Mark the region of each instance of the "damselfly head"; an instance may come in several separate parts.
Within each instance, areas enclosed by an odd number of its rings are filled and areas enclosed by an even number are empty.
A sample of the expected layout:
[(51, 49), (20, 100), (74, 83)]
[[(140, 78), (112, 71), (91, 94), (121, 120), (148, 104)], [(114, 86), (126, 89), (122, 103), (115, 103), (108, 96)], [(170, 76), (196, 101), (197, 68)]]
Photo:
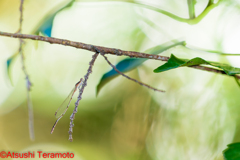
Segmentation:
[(83, 80), (82, 77), (78, 83), (76, 83), (77, 88), (80, 89), (80, 87), (81, 87), (83, 83)]

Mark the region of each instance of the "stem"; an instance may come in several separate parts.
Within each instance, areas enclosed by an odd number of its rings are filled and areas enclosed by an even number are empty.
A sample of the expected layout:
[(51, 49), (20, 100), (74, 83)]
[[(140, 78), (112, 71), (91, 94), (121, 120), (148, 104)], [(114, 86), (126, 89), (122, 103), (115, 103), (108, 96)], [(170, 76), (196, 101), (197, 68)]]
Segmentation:
[(142, 58), (153, 59), (157, 60), (168, 61), (169, 57), (156, 55), (148, 54), (139, 52), (131, 51), (126, 51), (118, 49), (92, 45), (79, 42), (72, 41), (64, 39), (49, 37), (34, 35), (23, 34), (3, 32), (0, 31), (0, 35), (3, 36), (14, 38), (29, 39), (43, 41), (53, 44), (58, 44), (66, 46), (69, 46), (81, 49), (87, 50), (92, 52), (96, 52), (96, 49), (100, 51), (101, 53), (117, 55), (118, 56), (123, 56), (123, 55), (131, 57)]
[(130, 2), (128, 3), (133, 3), (144, 8), (145, 8), (161, 13), (175, 20), (180, 22), (189, 23), (189, 19), (180, 17), (167, 11), (161, 9), (156, 7), (141, 3), (135, 2)]
[(186, 48), (197, 51), (204, 52), (214, 53), (218, 54), (222, 56), (240, 56), (240, 54), (238, 53), (225, 53), (220, 51), (214, 50), (209, 50), (196, 47), (192, 46), (187, 45), (189, 46), (187, 47)]
[[(97, 50), (102, 53), (106, 54), (110, 54), (118, 56), (127, 56), (131, 57), (152, 59), (156, 60), (167, 61), (169, 60), (169, 57), (157, 55), (148, 54), (140, 52), (130, 51), (126, 51), (118, 49), (92, 45), (79, 42), (71, 41), (69, 40), (56, 38), (33, 35), (13, 33), (4, 32), (0, 31), (0, 36), (4, 36), (14, 38), (30, 39), (35, 40), (44, 41), (53, 44), (61, 44), (59, 45), (69, 46), (94, 52)], [(191, 66), (189, 67), (195, 68), (206, 71), (227, 75), (226, 73), (221, 70), (211, 68), (207, 67), (199, 66)], [(240, 76), (235, 76), (239, 79), (240, 79)]]
[[(19, 42), (19, 53), (21, 57), (21, 59), (22, 69), (25, 75), (26, 79), (27, 96), (28, 111), (29, 121), (29, 129), (30, 139), (33, 141), (35, 139), (34, 130), (34, 122), (33, 109), (31, 100), (30, 96), (31, 82), (30, 82), (28, 74), (26, 70), (24, 62), (23, 47), (24, 42), (20, 37)], [(19, 25), (19, 29), (17, 33), (21, 34), (22, 30), (23, 14), (23, 6), (24, 0), (20, 0), (20, 9), (19, 7), (20, 14)]]
[(110, 66), (118, 73), (124, 77), (128, 79), (141, 85), (142, 86), (144, 86), (155, 91), (161, 92), (165, 92), (165, 91), (154, 88), (142, 82), (138, 81), (137, 80), (130, 77), (126, 75), (117, 69), (108, 59), (104, 54), (101, 54), (105, 59)]
[(195, 4), (195, 0), (187, 0), (188, 2), (189, 18), (190, 19), (194, 19), (195, 17), (195, 7), (194, 9)]
[(220, 0), (216, 3), (209, 3), (202, 13), (199, 15), (194, 19), (191, 19), (193, 20), (188, 23), (190, 24), (196, 24), (200, 22), (212, 9), (216, 7), (220, 4), (221, 0)]
[(20, 9), (19, 7), (20, 14), (19, 27), (18, 33), (21, 33), (22, 29), (23, 13), (23, 6), (24, 0), (20, 0)]
[[(191, 25), (193, 25), (199, 23), (212, 9), (216, 7), (220, 4), (221, 0), (220, 0), (216, 3), (213, 3), (213, 0), (210, 0), (207, 6), (201, 14), (196, 17), (194, 15), (194, 19), (193, 17), (195, 10), (193, 7), (189, 8), (189, 14), (191, 14), (189, 19), (187, 18), (183, 18), (166, 11), (146, 4), (135, 2), (130, 2), (128, 3), (133, 3), (140, 6), (145, 8), (150, 9), (163, 14), (177, 21), (190, 24)], [(193, 0), (188, 0), (188, 2), (191, 1), (195, 1)], [(192, 2), (191, 5), (192, 6), (194, 2)]]
[(69, 135), (69, 139), (72, 143), (73, 140), (73, 137), (72, 136), (74, 124), (73, 122), (75, 118), (75, 114), (77, 113), (79, 103), (82, 98), (82, 96), (84, 89), (87, 85), (87, 81), (89, 77), (89, 76), (92, 72), (92, 68), (96, 59), (98, 55), (98, 52), (97, 52), (92, 56), (92, 60), (89, 63), (89, 67), (85, 76), (84, 75), (84, 80), (79, 90), (79, 94), (76, 102), (75, 103), (75, 107), (72, 114), (71, 114), (70, 118), (70, 122), (69, 133), (68, 131)]

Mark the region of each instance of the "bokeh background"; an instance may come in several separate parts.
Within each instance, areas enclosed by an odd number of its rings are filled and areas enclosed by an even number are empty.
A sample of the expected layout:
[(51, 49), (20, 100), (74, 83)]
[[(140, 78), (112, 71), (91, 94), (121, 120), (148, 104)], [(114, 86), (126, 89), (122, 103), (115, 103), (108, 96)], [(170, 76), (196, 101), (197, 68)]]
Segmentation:
[[(0, 36), (0, 149), (7, 151), (34, 151), (41, 150), (45, 152), (75, 152), (75, 159), (88, 160), (156, 160), (160, 159), (169, 160), (223, 160), (222, 153), (228, 143), (240, 141), (239, 135), (240, 131), (239, 115), (240, 111), (240, 89), (232, 77), (225, 76), (189, 68), (181, 68), (161, 73), (153, 73), (153, 69), (159, 67), (163, 62), (151, 60), (145, 62), (140, 67), (127, 73), (130, 76), (160, 89), (166, 90), (166, 94), (155, 92), (132, 82), (122, 77), (117, 77), (106, 85), (96, 98), (96, 87), (103, 74), (112, 69), (100, 55), (96, 62), (79, 106), (74, 123), (73, 142), (68, 142), (69, 116), (71, 115), (76, 97), (74, 98), (68, 111), (58, 124), (53, 134), (49, 134), (56, 119), (54, 113), (68, 95), (76, 82), (85, 75), (93, 53), (79, 49), (29, 40), (25, 40), (24, 50), (26, 66), (33, 84), (31, 95), (34, 111), (34, 119), (35, 141), (31, 141), (29, 137), (25, 81), (21, 68), (20, 57), (15, 58), (11, 65), (9, 75), (7, 72), (6, 63), (9, 57), (18, 52), (19, 40)], [(168, 56), (172, 53), (178, 57), (185, 58), (201, 57), (208, 60), (231, 64), (236, 67), (240, 67), (238, 56), (223, 56), (219, 54), (206, 52), (202, 50), (215, 50), (226, 53), (240, 53), (240, 34), (239, 25), (240, 1), (234, 0), (223, 1), (197, 24), (193, 25), (177, 21), (158, 12), (124, 1), (105, 1), (77, 0), (70, 6), (62, 8), (71, 1), (65, 0), (25, 0), (23, 16), (23, 33), (30, 34), (45, 34), (39, 33), (39, 29), (52, 15), (53, 21), (51, 36), (81, 42), (126, 50), (139, 51), (143, 52), (149, 48), (176, 39), (185, 40), (188, 45), (174, 47), (160, 54)], [(0, 0), (0, 30), (15, 33), (19, 27), (19, 10), (20, 0)], [(157, 7), (184, 18), (188, 18), (188, 11), (187, 0), (146, 0), (141, 2)], [(208, 0), (197, 0), (196, 6), (196, 15), (200, 14), (207, 5)], [(108, 55), (109, 60), (114, 64), (126, 58)]]

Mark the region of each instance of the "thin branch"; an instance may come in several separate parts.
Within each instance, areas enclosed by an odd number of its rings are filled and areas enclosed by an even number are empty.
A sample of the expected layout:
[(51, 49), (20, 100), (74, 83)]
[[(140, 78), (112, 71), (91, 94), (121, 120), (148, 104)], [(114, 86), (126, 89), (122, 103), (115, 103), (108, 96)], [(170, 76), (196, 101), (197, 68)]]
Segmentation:
[[(21, 57), (22, 69), (25, 75), (26, 79), (27, 96), (28, 111), (29, 121), (29, 129), (30, 139), (33, 140), (35, 139), (34, 130), (33, 112), (32, 101), (31, 103), (30, 93), (31, 85), (32, 85), (29, 79), (28, 73), (27, 73), (24, 62), (23, 47), (24, 42), (20, 37), (19, 42), (19, 53)], [(22, 30), (23, 14), (23, 6), (24, 0), (20, 0), (20, 9), (19, 7), (20, 14), (19, 25), (19, 29), (17, 33), (21, 34)]]
[(49, 37), (40, 36), (36, 35), (20, 34), (14, 33), (16, 34), (11, 33), (3, 32), (0, 31), (0, 35), (3, 36), (14, 38), (30, 39), (35, 40), (43, 41), (47, 42), (51, 44), (58, 44), (66, 46), (69, 46), (86, 50), (94, 52), (96, 52), (96, 48), (97, 49), (101, 52), (115, 55), (119, 56), (123, 56), (123, 55), (131, 57), (141, 58), (154, 59), (159, 60), (166, 61), (170, 58), (168, 57), (156, 55), (153, 55), (139, 52), (129, 51), (119, 50), (121, 49), (110, 48), (88, 44), (83, 43), (79, 42), (72, 41), (64, 39), (55, 38)]
[(98, 55), (98, 51), (97, 53), (95, 49), (95, 53), (96, 52), (92, 57), (92, 59), (89, 63), (89, 67), (85, 76), (84, 75), (84, 80), (82, 84), (79, 89), (79, 94), (76, 102), (75, 103), (75, 107), (72, 114), (71, 114), (70, 118), (70, 122), (69, 133), (68, 131), (69, 135), (69, 139), (72, 143), (73, 139), (73, 136), (72, 136), (74, 124), (73, 122), (75, 118), (75, 114), (77, 113), (79, 103), (82, 98), (82, 96), (84, 89), (87, 85), (87, 81), (89, 77), (89, 76), (92, 72), (92, 68), (96, 59)]
[(142, 82), (138, 81), (137, 80), (130, 77), (126, 75), (117, 69), (108, 59), (102, 52), (101, 54), (105, 59), (110, 66), (117, 72), (121, 75), (128, 79), (137, 83), (141, 85), (142, 86), (144, 86), (155, 91), (164, 92), (165, 92), (165, 91), (154, 88)]
[(30, 92), (27, 92), (27, 97), (28, 109), (29, 123), (29, 131), (30, 139), (33, 140), (35, 139), (34, 128), (34, 122), (33, 118), (34, 120), (34, 115), (33, 110), (32, 103), (30, 95)]
[[(130, 51), (126, 51), (118, 49), (113, 48), (109, 48), (100, 46), (97, 46), (89, 44), (62, 39), (57, 38), (47, 37), (35, 35), (21, 34), (4, 32), (0, 31), (0, 36), (4, 36), (14, 38), (30, 39), (35, 40), (43, 41), (47, 42), (51, 44), (58, 44), (66, 46), (69, 46), (81, 49), (87, 50), (92, 52), (96, 52), (96, 48), (100, 53), (116, 55), (117, 56), (126, 56), (138, 58), (144, 58), (158, 60), (164, 61), (168, 61), (169, 59), (169, 57), (157, 55), (148, 54), (140, 52)], [(228, 75), (224, 72), (223, 72), (220, 70), (207, 67), (198, 66), (190, 66), (190, 67), (202, 70), (216, 73), (220, 73), (226, 75)], [(240, 76), (237, 76), (238, 79), (240, 79)]]
[(22, 32), (22, 28), (23, 16), (23, 6), (24, 0), (20, 0), (20, 9), (19, 7), (20, 14), (20, 18), (19, 25), (20, 23), (18, 33), (21, 33)]

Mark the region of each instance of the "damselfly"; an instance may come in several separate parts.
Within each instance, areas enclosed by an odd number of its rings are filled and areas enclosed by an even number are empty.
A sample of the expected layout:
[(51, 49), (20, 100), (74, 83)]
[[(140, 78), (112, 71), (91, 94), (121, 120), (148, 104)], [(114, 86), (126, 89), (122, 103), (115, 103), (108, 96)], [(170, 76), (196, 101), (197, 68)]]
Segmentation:
[(82, 77), (79, 82), (77, 82), (72, 90), (68, 96), (64, 101), (60, 107), (59, 107), (55, 113), (55, 116), (57, 119), (52, 128), (51, 133), (52, 134), (58, 122), (64, 115), (69, 107), (75, 92), (76, 92), (77, 89), (82, 85), (83, 81)]

